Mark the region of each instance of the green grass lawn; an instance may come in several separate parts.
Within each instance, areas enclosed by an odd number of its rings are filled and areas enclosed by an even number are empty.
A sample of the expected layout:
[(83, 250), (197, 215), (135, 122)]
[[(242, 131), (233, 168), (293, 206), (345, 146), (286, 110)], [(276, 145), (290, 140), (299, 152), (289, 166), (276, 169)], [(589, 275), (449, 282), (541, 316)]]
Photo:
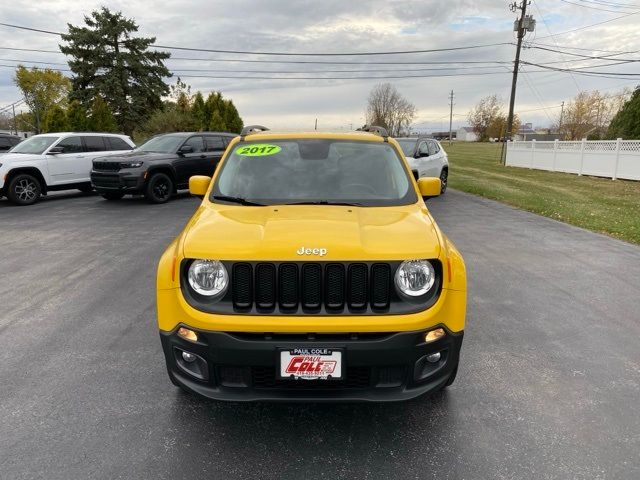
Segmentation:
[(443, 140), (442, 145), (448, 153), (450, 165), (449, 184), (452, 188), (497, 200), (519, 208), (631, 242), (640, 244), (640, 182), (599, 178), (505, 166), (500, 165), (500, 144), (455, 142), (450, 146)]

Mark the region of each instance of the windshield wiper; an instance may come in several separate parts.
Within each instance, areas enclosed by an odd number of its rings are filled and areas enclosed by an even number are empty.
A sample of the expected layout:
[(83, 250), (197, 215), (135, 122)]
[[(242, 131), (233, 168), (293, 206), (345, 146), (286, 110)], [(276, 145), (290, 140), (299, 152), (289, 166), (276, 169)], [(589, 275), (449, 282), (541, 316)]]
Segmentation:
[(284, 203), (284, 205), (326, 205), (347, 206), (356, 206), (361, 207), (365, 205), (355, 202), (336, 201), (318, 200), (316, 201), (304, 201), (300, 202)]
[(267, 206), (267, 205), (255, 202), (250, 201), (246, 199), (239, 197), (219, 195), (213, 195), (213, 200), (219, 200), (232, 203), (236, 203), (241, 205), (252, 206)]

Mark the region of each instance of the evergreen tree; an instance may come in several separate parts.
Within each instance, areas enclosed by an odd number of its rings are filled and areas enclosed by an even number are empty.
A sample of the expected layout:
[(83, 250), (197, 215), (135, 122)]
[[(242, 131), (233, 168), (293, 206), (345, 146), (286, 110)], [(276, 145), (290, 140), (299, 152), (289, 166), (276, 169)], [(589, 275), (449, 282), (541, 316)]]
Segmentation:
[(70, 102), (66, 113), (68, 129), (75, 132), (80, 132), (88, 130), (88, 124), (87, 111), (82, 105), (79, 101), (75, 100)]
[(135, 37), (131, 35), (138, 31), (138, 25), (131, 19), (127, 19), (120, 12), (114, 13), (104, 7), (84, 17), (86, 26), (80, 27), (68, 24), (68, 33), (61, 36), (66, 45), (60, 45), (60, 50), (71, 58), (68, 62), (73, 73), (71, 99), (80, 101), (85, 107), (89, 107), (98, 95), (102, 96), (114, 113), (120, 130), (128, 134), (154, 111), (162, 106), (161, 97), (170, 92), (163, 78), (171, 76), (163, 61), (171, 56), (166, 52), (148, 49), (155, 41), (155, 37)]
[(69, 127), (65, 111), (58, 105), (53, 105), (47, 112), (44, 121), (43, 131), (46, 133), (61, 132), (69, 131)]
[(612, 139), (618, 138), (629, 139), (640, 139), (640, 86), (637, 87), (632, 96), (624, 105), (620, 111), (614, 117), (609, 126), (607, 136)]
[(209, 125), (209, 131), (223, 132), (227, 131), (227, 127), (223, 118), (218, 110), (214, 110), (212, 114), (211, 119)]
[(225, 111), (225, 122), (227, 129), (226, 131), (233, 133), (240, 133), (244, 125), (242, 120), (232, 100), (226, 100)]
[(110, 109), (108, 104), (100, 96), (96, 96), (92, 106), (88, 126), (91, 131), (100, 132), (118, 132), (118, 126)]
[(193, 104), (191, 108), (191, 112), (195, 120), (198, 130), (201, 131), (206, 130), (208, 126), (206, 119), (205, 102), (202, 93), (198, 91), (194, 97)]

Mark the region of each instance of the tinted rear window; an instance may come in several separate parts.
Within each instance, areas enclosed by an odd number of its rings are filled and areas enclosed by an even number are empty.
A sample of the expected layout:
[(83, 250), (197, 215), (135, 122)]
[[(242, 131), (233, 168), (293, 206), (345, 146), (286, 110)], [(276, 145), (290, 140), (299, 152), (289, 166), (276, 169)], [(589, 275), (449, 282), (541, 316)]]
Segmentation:
[(105, 139), (108, 143), (109, 149), (112, 150), (130, 150), (133, 148), (132, 147), (119, 137), (105, 137)]
[(106, 150), (104, 142), (103, 137), (95, 136), (85, 136), (84, 139), (87, 151), (89, 152), (102, 151)]

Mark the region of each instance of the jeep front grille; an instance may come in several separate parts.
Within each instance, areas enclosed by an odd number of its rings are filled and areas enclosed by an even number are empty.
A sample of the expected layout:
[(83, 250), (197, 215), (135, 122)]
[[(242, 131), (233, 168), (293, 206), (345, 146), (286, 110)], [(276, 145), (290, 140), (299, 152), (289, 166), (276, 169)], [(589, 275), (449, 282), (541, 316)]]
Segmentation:
[(184, 297), (191, 306), (201, 311), (217, 314), (302, 316), (311, 315), (331, 316), (405, 314), (424, 311), (436, 302), (440, 294), (442, 282), (442, 268), (439, 260), (432, 261), (436, 272), (436, 282), (433, 289), (423, 298), (406, 298), (399, 295), (394, 283), (394, 274), (402, 261), (367, 261), (344, 262), (319, 261), (315, 262), (233, 261), (222, 261), (230, 277), (229, 287), (221, 299), (209, 299), (194, 292), (188, 284), (187, 275), (191, 259), (184, 259), (181, 265), (180, 281)]
[(368, 265), (364, 263), (282, 263), (278, 265), (273, 263), (258, 263), (254, 265), (247, 263), (234, 263), (231, 269), (233, 308), (237, 311), (250, 310), (255, 306), (259, 312), (271, 313), (277, 310), (281, 313), (297, 313), (299, 309), (306, 313), (317, 313), (322, 310), (328, 313), (342, 313), (346, 310), (358, 312), (366, 311), (369, 307), (380, 312), (388, 309), (390, 300), (391, 278), (390, 265), (379, 263)]

